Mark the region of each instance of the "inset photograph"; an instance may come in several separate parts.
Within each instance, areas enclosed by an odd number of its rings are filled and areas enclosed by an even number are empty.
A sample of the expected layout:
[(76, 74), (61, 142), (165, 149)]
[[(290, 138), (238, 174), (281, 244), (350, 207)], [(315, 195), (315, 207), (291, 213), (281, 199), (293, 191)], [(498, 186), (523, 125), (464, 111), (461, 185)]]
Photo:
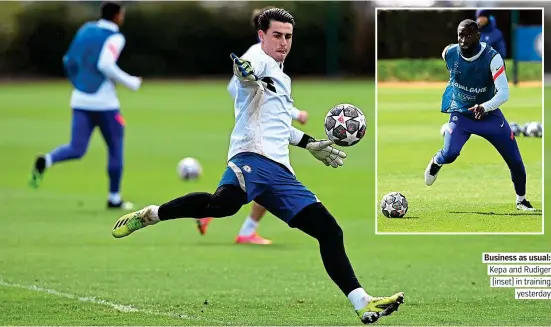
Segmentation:
[(500, 233), (515, 234), (520, 233), (543, 234), (543, 53), (542, 49), (543, 9), (423, 9), (394, 9), (377, 9), (376, 30), (377, 37), (376, 136), (376, 169), (377, 233)]

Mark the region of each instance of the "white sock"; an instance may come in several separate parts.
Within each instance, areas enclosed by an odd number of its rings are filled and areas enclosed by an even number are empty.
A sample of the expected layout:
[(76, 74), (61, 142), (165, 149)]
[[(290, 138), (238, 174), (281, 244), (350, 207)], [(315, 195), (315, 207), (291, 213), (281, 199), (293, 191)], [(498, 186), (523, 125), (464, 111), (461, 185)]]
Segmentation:
[(523, 196), (521, 196), (517, 195), (516, 198), (516, 202), (519, 203), (526, 199), (525, 195)]
[(159, 206), (155, 205), (152, 205), (151, 207), (152, 217), (155, 222), (161, 221), (158, 215)]
[(258, 223), (249, 216), (245, 219), (245, 220), (239, 232), (239, 236), (248, 236), (252, 234), (256, 231), (258, 224)]
[(118, 193), (109, 193), (109, 197), (108, 198), (110, 202), (116, 204), (121, 202), (121, 198), (120, 193), (116, 192)]
[(371, 296), (367, 294), (363, 288), (358, 288), (348, 293), (348, 298), (354, 307), (355, 310), (359, 310), (365, 307), (372, 298)]
[(49, 153), (44, 156), (45, 160), (46, 169), (47, 168), (49, 168), (52, 164), (52, 159), (50, 154)]

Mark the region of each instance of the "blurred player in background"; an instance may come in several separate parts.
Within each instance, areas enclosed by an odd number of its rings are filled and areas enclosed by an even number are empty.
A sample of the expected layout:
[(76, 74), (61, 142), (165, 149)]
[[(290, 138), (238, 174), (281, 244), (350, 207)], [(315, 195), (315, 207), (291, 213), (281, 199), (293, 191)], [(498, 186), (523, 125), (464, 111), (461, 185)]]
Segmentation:
[(75, 35), (63, 60), (64, 67), (73, 87), (70, 103), (72, 110), (72, 127), (70, 143), (60, 146), (48, 153), (37, 157), (32, 173), (31, 186), (38, 187), (47, 168), (57, 163), (81, 158), (85, 155), (93, 130), (98, 126), (108, 147), (108, 163), (107, 168), (109, 179), (109, 194), (107, 204), (107, 208), (118, 208), (131, 209), (132, 204), (122, 200), (120, 190), (123, 168), (124, 119), (120, 112), (120, 103), (115, 90), (115, 82), (122, 84), (132, 90), (138, 90), (142, 82), (141, 78), (129, 75), (118, 67), (117, 60), (125, 45), (125, 38), (119, 31), (119, 27), (124, 23), (125, 11), (119, 3), (108, 2), (101, 5), (101, 20), (84, 24)]
[(214, 194), (202, 192), (191, 193), (158, 206), (152, 205), (136, 212), (125, 215), (118, 219), (112, 231), (113, 237), (124, 237), (144, 227), (177, 218), (227, 217), (235, 214), (245, 204), (255, 200), (293, 228), (298, 228), (318, 241), (322, 260), (327, 273), (349, 300), (363, 323), (372, 323), (398, 309), (404, 298), (404, 293), (397, 293), (390, 297), (373, 297), (367, 294), (358, 281), (345, 250), (342, 230), (336, 220), (314, 194), (298, 181), (290, 164), (289, 144), (306, 149), (317, 159), (327, 166), (338, 167), (343, 165), (344, 153), (333, 147), (331, 141), (315, 139), (292, 126), (291, 109), (293, 105), (291, 94), (291, 79), (283, 71), (283, 63), (291, 48), (295, 21), (291, 14), (282, 9), (275, 8), (264, 11), (259, 18), (261, 46), (252, 48), (239, 58), (232, 54), (234, 74), (238, 79), (238, 89), (234, 104), (236, 112), (235, 125), (231, 135), (228, 157), (228, 165)]
[[(271, 244), (272, 241), (264, 238), (257, 233), (257, 228), (260, 221), (265, 215), (267, 211), (264, 207), (253, 201), (252, 204), (250, 214), (246, 217), (236, 238), (235, 242), (239, 244)], [(269, 6), (259, 9), (255, 9), (252, 14), (251, 23), (256, 33), (258, 43), (252, 46), (249, 50), (256, 48), (260, 48), (260, 40), (258, 37), (258, 31), (260, 28), (258, 22), (260, 14), (266, 10), (274, 8), (275, 7)], [(302, 124), (306, 124), (308, 117), (308, 113), (293, 107), (291, 110), (291, 115), (294, 120), (296, 120)], [(201, 235), (205, 235), (208, 226), (213, 218), (209, 217), (196, 220), (198, 229)], [(238, 80), (234, 75), (228, 85), (228, 91), (234, 100), (236, 96), (238, 88)]]
[(526, 190), (526, 172), (516, 140), (510, 127), (499, 107), (509, 99), (509, 91), (504, 62), (500, 54), (490, 46), (480, 41), (480, 33), (477, 23), (470, 19), (466, 19), (460, 23), (457, 29), (458, 43), (449, 45), (443, 50), (442, 55), (450, 74), (450, 80), (443, 94), (441, 112), (450, 113), (448, 128), (445, 132), (444, 141), (444, 147), (436, 153), (430, 161), (425, 172), (425, 183), (430, 186), (434, 183), (443, 165), (453, 163), (460, 154), (461, 150), (472, 134), (480, 136), (489, 141), (497, 150), (508, 165), (516, 194), (516, 206), (518, 210), (530, 211), (535, 210), (525, 196)]
[(488, 10), (477, 10), (476, 13), (477, 24), (478, 24), (481, 36), (481, 41), (489, 45), (497, 51), (501, 55), (502, 59), (506, 59), (506, 46), (504, 38), (501, 31), (497, 27), (497, 25), (495, 17), (491, 15)]

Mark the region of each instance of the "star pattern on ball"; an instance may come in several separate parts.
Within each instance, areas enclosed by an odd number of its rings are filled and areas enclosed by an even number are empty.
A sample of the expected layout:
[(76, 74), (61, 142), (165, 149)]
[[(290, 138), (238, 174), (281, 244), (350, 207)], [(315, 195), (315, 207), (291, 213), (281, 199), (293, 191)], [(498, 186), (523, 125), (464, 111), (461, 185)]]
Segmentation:
[(393, 205), (392, 207), (393, 202), (391, 202), (385, 201), (385, 206), (384, 210), (388, 212), (389, 213), (390, 213), (394, 210)]
[(404, 198), (404, 197), (399, 194), (400, 193), (396, 193), (394, 194), (393, 194), (395, 198), (395, 202), (397, 202), (402, 203), (402, 202)]
[(346, 139), (349, 144), (351, 144), (355, 142), (360, 140), (361, 139), (357, 137), (357, 133), (352, 134), (348, 133), (347, 139)]
[(335, 118), (337, 122), (336, 126), (341, 125), (346, 128), (347, 127), (346, 122), (351, 119), (353, 119), (352, 117), (348, 117), (344, 115), (344, 110), (337, 116), (335, 116)]

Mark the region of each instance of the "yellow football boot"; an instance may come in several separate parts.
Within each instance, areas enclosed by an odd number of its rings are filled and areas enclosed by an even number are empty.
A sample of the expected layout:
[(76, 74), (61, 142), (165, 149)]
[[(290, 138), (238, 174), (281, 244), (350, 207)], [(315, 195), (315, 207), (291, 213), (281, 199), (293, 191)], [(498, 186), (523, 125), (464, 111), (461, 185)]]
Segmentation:
[(356, 311), (362, 322), (362, 323), (367, 324), (375, 323), (380, 317), (389, 315), (395, 311), (397, 311), (399, 306), (404, 303), (404, 292), (400, 292), (388, 297), (376, 297), (372, 298), (364, 308)]
[(142, 228), (156, 223), (160, 221), (157, 214), (158, 207), (152, 205), (142, 209), (138, 211), (127, 214), (119, 218), (114, 226), (112, 231), (112, 235), (116, 238), (120, 238), (125, 237), (129, 235), (135, 231)]

